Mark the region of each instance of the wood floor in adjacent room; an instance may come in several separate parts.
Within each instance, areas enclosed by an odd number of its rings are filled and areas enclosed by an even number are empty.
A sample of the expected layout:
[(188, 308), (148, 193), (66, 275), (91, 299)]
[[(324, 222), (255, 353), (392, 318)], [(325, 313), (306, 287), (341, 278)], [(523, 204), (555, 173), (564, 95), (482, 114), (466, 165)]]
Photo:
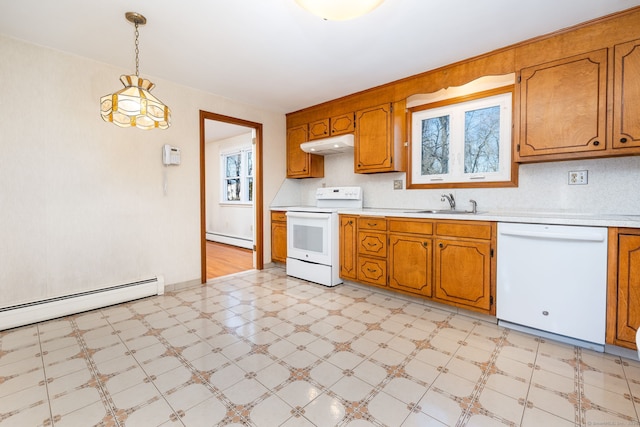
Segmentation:
[(207, 280), (252, 269), (253, 269), (253, 253), (251, 250), (229, 245), (208, 241), (206, 242), (206, 260)]

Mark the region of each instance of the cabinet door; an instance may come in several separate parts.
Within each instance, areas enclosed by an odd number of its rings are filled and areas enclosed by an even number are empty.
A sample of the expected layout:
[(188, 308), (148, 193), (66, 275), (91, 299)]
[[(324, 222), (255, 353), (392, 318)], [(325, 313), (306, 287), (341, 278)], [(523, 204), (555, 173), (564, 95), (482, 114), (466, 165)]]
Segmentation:
[(340, 215), (339, 243), (340, 265), (340, 277), (347, 279), (356, 279), (357, 277), (356, 263), (357, 257), (357, 238), (356, 217), (350, 216)]
[(323, 177), (324, 173), (324, 158), (320, 156), (308, 154), (301, 150), (300, 145), (308, 140), (308, 133), (307, 124), (287, 129), (287, 177), (292, 178)]
[(491, 282), (491, 243), (457, 239), (436, 239), (435, 243), (434, 288), (434, 298), (447, 303), (479, 311), (490, 313), (492, 309)]
[(386, 259), (381, 259), (362, 256), (358, 256), (358, 266), (357, 279), (362, 282), (374, 284), (380, 286), (386, 286), (387, 278), (386, 267)]
[(539, 161), (535, 156), (559, 154), (569, 158), (568, 154), (598, 152), (606, 149), (606, 120), (607, 48), (593, 52), (521, 70), (520, 77), (520, 124), (518, 161)]
[(356, 173), (379, 172), (387, 171), (393, 169), (392, 146), (393, 141), (392, 128), (392, 113), (391, 104), (384, 104), (379, 106), (358, 111), (356, 114), (356, 127), (354, 147), (354, 169)]
[(309, 124), (309, 140), (313, 140), (328, 137), (330, 132), (329, 125), (329, 119), (324, 119), (313, 122)]
[(330, 132), (331, 136), (344, 134), (353, 132), (355, 127), (354, 112), (338, 116), (332, 117), (330, 121)]
[(431, 288), (432, 260), (432, 243), (431, 239), (423, 236), (416, 236), (396, 235), (392, 234), (389, 238), (389, 286), (398, 289), (426, 296), (431, 296), (432, 292)]
[(618, 285), (616, 339), (630, 343), (630, 347), (635, 348), (635, 337), (638, 327), (640, 327), (640, 306), (637, 305), (640, 300), (640, 235), (619, 235), (618, 264)]
[(640, 147), (640, 78), (640, 39), (630, 42), (615, 46), (614, 55), (614, 81), (613, 128), (613, 149)]
[(279, 214), (284, 215), (284, 212), (280, 213), (272, 212), (271, 235), (271, 239), (272, 261), (286, 262), (287, 252), (287, 226), (286, 221), (274, 221), (274, 215)]

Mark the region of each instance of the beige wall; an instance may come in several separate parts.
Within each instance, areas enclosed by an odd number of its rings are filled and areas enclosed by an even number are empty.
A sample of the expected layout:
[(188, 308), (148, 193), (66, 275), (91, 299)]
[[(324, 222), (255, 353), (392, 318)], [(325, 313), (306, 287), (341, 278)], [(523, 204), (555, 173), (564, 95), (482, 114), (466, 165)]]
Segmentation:
[[(143, 131), (136, 129), (122, 129), (102, 121), (99, 115), (99, 97), (121, 88), (119, 76), (130, 71), (0, 36), (0, 236), (0, 307), (33, 300), (163, 275), (167, 284), (196, 280), (200, 278), (199, 110), (206, 110), (263, 124), (265, 177), (264, 181), (265, 227), (265, 262), (270, 261), (269, 205), (284, 179), (285, 167), (285, 118), (282, 114), (261, 110), (145, 75), (158, 85), (152, 92), (172, 108), (173, 119), (171, 128), (165, 131)], [(182, 165), (164, 169), (161, 160), (161, 146), (168, 143), (182, 148)], [(162, 191), (166, 174), (167, 194)]]

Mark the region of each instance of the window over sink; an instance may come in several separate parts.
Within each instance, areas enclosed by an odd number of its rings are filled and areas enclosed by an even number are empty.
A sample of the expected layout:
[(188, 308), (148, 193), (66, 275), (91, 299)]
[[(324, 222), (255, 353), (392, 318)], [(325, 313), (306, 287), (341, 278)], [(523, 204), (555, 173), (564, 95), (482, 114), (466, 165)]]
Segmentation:
[(512, 139), (511, 135), (512, 121), (513, 85), (502, 87), (413, 107), (409, 109), (411, 119), (409, 159), (410, 165), (407, 178), (407, 188), (462, 187), (511, 186), (515, 184), (512, 156)]

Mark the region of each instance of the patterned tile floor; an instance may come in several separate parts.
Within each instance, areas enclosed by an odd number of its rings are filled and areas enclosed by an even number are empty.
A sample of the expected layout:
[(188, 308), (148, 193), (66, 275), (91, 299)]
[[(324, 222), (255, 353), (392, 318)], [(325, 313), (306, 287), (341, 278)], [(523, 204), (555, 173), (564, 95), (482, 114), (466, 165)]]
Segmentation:
[(203, 287), (191, 288), (86, 313), (6, 331), (0, 333), (0, 425), (4, 426), (218, 426), (241, 425), (266, 426), (559, 426), (637, 426), (640, 406), (640, 363), (534, 337), (473, 318), (432, 307), (418, 300), (353, 285), (328, 288), (285, 276), (282, 268), (276, 267), (259, 272), (253, 271), (215, 280)]

